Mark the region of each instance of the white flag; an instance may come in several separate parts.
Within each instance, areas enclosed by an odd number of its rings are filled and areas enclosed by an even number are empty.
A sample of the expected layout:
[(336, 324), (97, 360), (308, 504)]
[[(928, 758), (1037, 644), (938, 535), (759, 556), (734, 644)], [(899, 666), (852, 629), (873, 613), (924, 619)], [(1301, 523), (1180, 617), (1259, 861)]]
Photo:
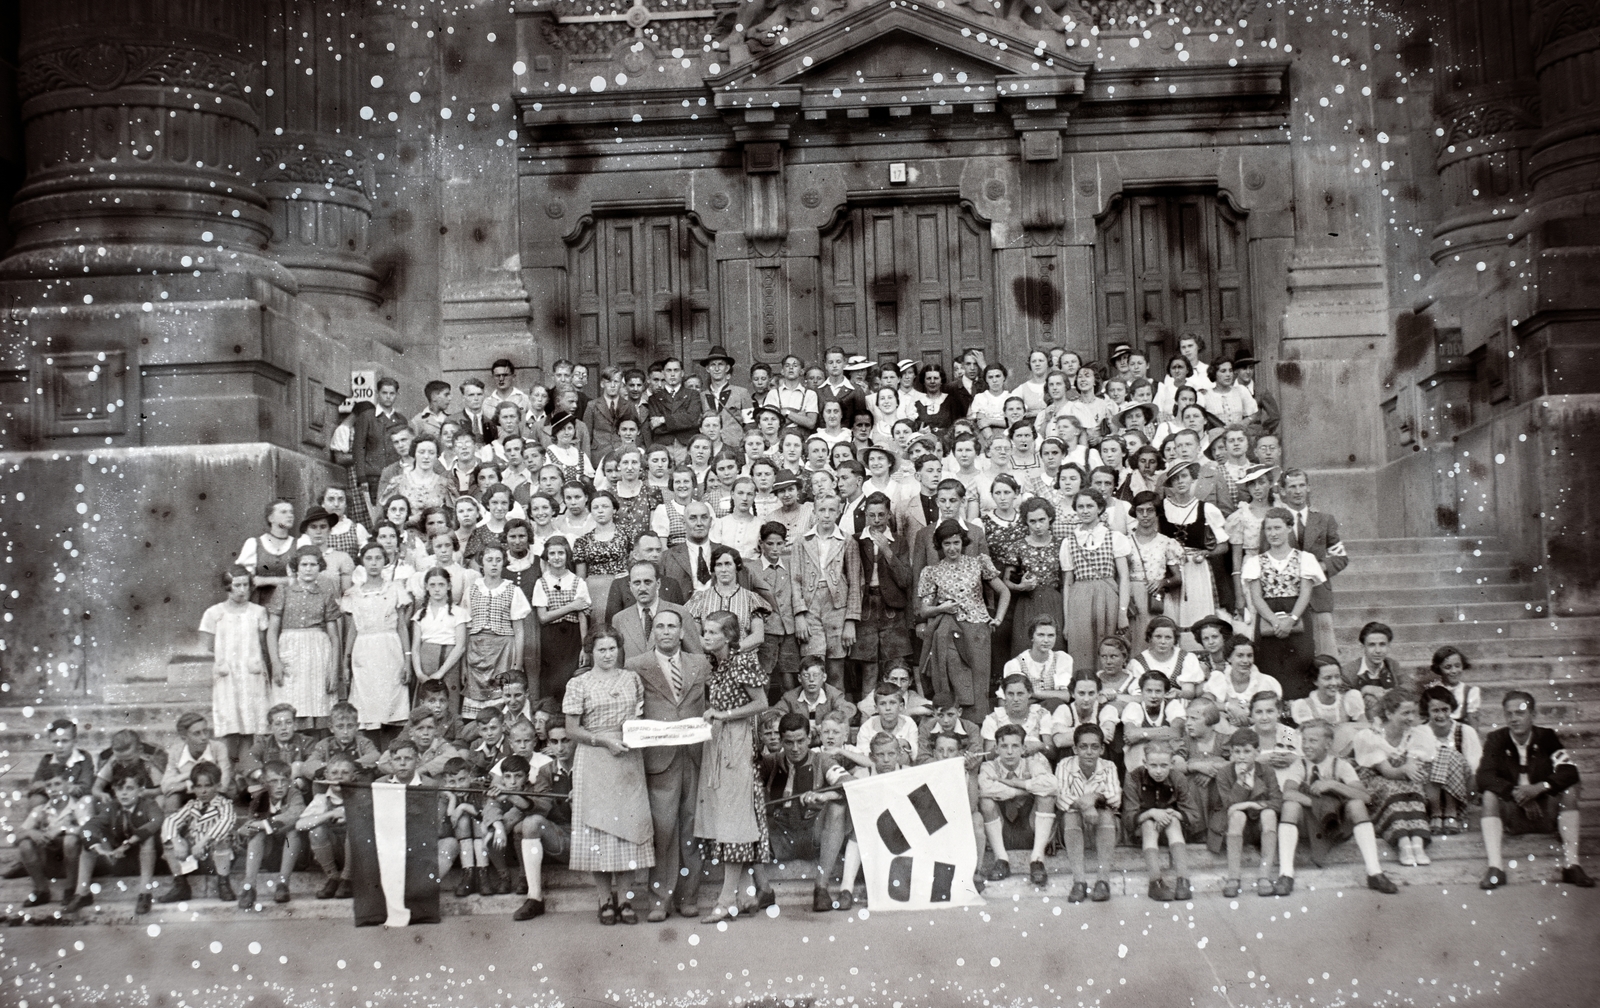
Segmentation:
[(949, 906), (983, 905), (972, 880), (978, 858), (968, 803), (965, 766), (961, 759), (947, 759), (852, 781), (844, 787), (861, 856), (871, 910), (919, 910)]

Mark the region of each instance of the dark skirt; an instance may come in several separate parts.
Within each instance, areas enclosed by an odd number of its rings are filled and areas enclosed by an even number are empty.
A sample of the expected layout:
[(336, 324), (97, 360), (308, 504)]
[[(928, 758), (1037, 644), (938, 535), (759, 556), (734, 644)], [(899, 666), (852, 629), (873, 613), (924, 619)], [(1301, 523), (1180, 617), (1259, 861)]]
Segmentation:
[[(1299, 620), (1302, 629), (1291, 633), (1288, 637), (1280, 638), (1263, 632), (1259, 619), (1255, 643), (1256, 664), (1263, 673), (1277, 679), (1282, 688), (1284, 703), (1309, 696), (1315, 687), (1312, 664), (1315, 648), (1308, 615)], [(1274, 612), (1292, 612), (1298, 598), (1265, 598)]]
[(1011, 627), (1009, 647), (1004, 656), (1006, 662), (1032, 647), (1030, 626), (1039, 617), (1050, 616), (1058, 629), (1055, 650), (1066, 652), (1066, 646), (1062, 597), (1060, 589), (1041, 585), (1028, 592), (1013, 593), (1011, 597), (1013, 603), (1008, 617)]
[(579, 624), (575, 622), (559, 621), (541, 626), (539, 681), (536, 692), (530, 688), (531, 697), (535, 704), (543, 705), (543, 701), (554, 700), (556, 710), (560, 710), (567, 683), (577, 672), (582, 643)]

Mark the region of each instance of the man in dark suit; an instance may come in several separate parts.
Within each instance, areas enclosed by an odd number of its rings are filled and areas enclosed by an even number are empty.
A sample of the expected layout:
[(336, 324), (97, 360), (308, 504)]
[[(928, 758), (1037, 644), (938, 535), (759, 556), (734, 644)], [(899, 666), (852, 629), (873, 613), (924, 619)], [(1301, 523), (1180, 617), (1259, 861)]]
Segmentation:
[[(691, 501), (684, 509), (686, 532), (686, 541), (670, 548), (662, 556), (662, 580), (675, 579), (681, 583), (685, 591), (692, 598), (695, 592), (710, 585), (712, 581), (709, 532), (712, 522), (711, 505), (704, 501)], [(740, 571), (740, 584), (749, 588), (748, 571)]]
[(498, 434), (493, 417), (486, 412), (486, 385), (479, 379), (470, 376), (458, 386), (462, 396), (462, 409), (450, 418), (461, 429), (472, 433), (476, 443), (481, 446), (496, 440)]
[(988, 553), (988, 545), (985, 531), (981, 523), (966, 521), (964, 517), (966, 488), (959, 480), (948, 478), (938, 484), (935, 499), (938, 512), (933, 520), (917, 530), (911, 544), (911, 579), (908, 586), (913, 593), (923, 568), (939, 561), (939, 550), (934, 541), (934, 531), (945, 520), (956, 520), (967, 532), (970, 542), (964, 553), (970, 557)]
[(1475, 779), (1483, 795), (1482, 830), (1488, 866), (1479, 887), (1488, 891), (1506, 883), (1502, 849), (1503, 833), (1558, 833), (1561, 839), (1565, 864), (1560, 881), (1586, 888), (1595, 885), (1579, 863), (1581, 786), (1578, 769), (1555, 730), (1534, 724), (1537, 703), (1531, 693), (1515, 690), (1506, 692), (1503, 701), (1506, 726), (1488, 733)]
[(590, 430), (592, 449), (595, 456), (601, 456), (619, 444), (618, 425), (623, 419), (639, 420), (638, 413), (633, 402), (623, 393), (623, 369), (611, 365), (600, 373), (601, 397), (589, 402), (581, 419)]
[(841, 792), (827, 791), (826, 773), (832, 761), (820, 751), (810, 748), (810, 726), (803, 714), (787, 713), (779, 721), (781, 752), (762, 755), (760, 771), (767, 801), (778, 803), (767, 816), (774, 858), (781, 863), (797, 860), (811, 860), (817, 869), (813, 898), (813, 912), (833, 910), (837, 899), (827, 889), (846, 840), (848, 820), (846, 803)]
[(674, 462), (680, 462), (686, 454), (687, 446), (699, 429), (702, 412), (702, 403), (699, 393), (683, 384), (684, 371), (682, 363), (678, 358), (668, 358), (663, 364), (664, 386), (651, 394), (649, 401), (649, 435), (653, 444), (665, 444), (672, 448)]
[(385, 467), (401, 460), (391, 440), (392, 432), (403, 427), (409, 430), (408, 418), (394, 409), (399, 387), (398, 381), (390, 376), (378, 380), (375, 392), (374, 409), (371, 413), (364, 410), (357, 413), (353, 424), (352, 437), (353, 465), (358, 481), (366, 486), (370, 498), (376, 498), (382, 473)]
[(909, 544), (905, 538), (894, 536), (891, 520), (892, 504), (884, 493), (874, 492), (864, 499), (864, 526), (852, 540), (861, 557), (862, 587), (861, 619), (857, 624), (857, 634), (850, 658), (861, 663), (862, 696), (870, 695), (877, 684), (880, 670), (910, 654), (909, 629), (906, 612), (909, 598), (914, 590)]
[[(637, 603), (627, 578), (618, 578), (613, 581), (604, 604), (602, 622), (609, 623), (615, 614)], [(632, 555), (633, 561), (647, 561), (657, 564), (658, 570), (662, 567), (664, 551), (662, 539), (653, 532), (646, 531), (636, 540)], [(679, 606), (687, 604), (689, 596), (682, 582), (663, 573), (659, 579), (657, 598)]]
[[(1280, 483), (1284, 505), (1295, 517), (1293, 533), (1296, 547), (1312, 554), (1318, 561), (1328, 580), (1313, 587), (1310, 608), (1313, 624), (1315, 652), (1319, 654), (1337, 654), (1333, 616), (1334, 604), (1332, 579), (1348, 565), (1348, 557), (1339, 535), (1337, 520), (1333, 516), (1309, 509), (1309, 486), (1307, 474), (1301, 469), (1284, 470)], [(1259, 549), (1264, 552), (1266, 548), (1264, 532)]]
[(1254, 368), (1260, 362), (1242, 349), (1233, 360), (1236, 383), (1245, 388), (1255, 400), (1258, 408), (1256, 413), (1246, 420), (1246, 432), (1253, 441), (1264, 435), (1276, 435), (1280, 426), (1281, 411), (1276, 399), (1272, 394), (1258, 387), (1254, 381)]
[(679, 605), (659, 599), (660, 566), (652, 561), (636, 560), (630, 568), (628, 576), (629, 585), (635, 600), (632, 604), (612, 614), (609, 623), (621, 635), (625, 656), (646, 654), (653, 646), (650, 636), (655, 615), (663, 611), (677, 612), (680, 618), (682, 647), (687, 652), (700, 654), (702, 650), (697, 622)]
[[(694, 834), (702, 745), (647, 747), (644, 751), (648, 796), (653, 821), (655, 864), (650, 870), (651, 907), (647, 919), (653, 923), (665, 920), (672, 905), (684, 917), (698, 917), (696, 902), (701, 872), (701, 855)], [(691, 654), (680, 648), (684, 617), (680, 610), (661, 608), (655, 615), (653, 629), (655, 647), (629, 660), (625, 666), (639, 675), (644, 687), (643, 715), (646, 719), (672, 722), (703, 716), (706, 704), (706, 688), (711, 666), (703, 655)], [(687, 875), (680, 875), (681, 866), (688, 869)]]

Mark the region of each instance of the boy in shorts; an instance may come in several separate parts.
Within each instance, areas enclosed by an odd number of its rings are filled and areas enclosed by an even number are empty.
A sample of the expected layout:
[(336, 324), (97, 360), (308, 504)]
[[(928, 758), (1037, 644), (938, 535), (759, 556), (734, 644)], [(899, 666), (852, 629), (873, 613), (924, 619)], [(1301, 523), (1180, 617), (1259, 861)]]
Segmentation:
[[(1299, 733), (1281, 722), (1282, 698), (1270, 690), (1256, 692), (1250, 699), (1250, 726), (1256, 733), (1258, 740), (1258, 764), (1273, 771), (1281, 794), (1287, 797), (1291, 788), (1303, 781), (1306, 774)], [(1303, 806), (1299, 802), (1285, 801), (1281, 809), (1277, 840), (1278, 846), (1279, 875), (1273, 885), (1273, 895), (1286, 896), (1292, 894), (1294, 886), (1294, 863)], [(1263, 897), (1269, 893), (1257, 891)]]
[(237, 900), (228, 878), (233, 856), (231, 842), (235, 821), (234, 802), (221, 792), (222, 773), (219, 767), (208, 761), (200, 761), (192, 767), (189, 780), (191, 799), (165, 818), (161, 830), (165, 858), (175, 874), (171, 887), (157, 898), (158, 902), (169, 904), (192, 899), (189, 878), (209, 857), (217, 878), (217, 898), (225, 903)]
[(350, 761), (356, 775), (352, 780), (370, 780), (375, 774), (380, 755), (378, 747), (364, 734), (358, 730), (359, 718), (357, 709), (345, 700), (331, 707), (329, 719), (330, 735), (316, 742), (302, 765), (302, 773), (313, 782), (323, 775), (335, 759), (342, 757)]
[(493, 708), (483, 708), (475, 724), (479, 727), (478, 735), (468, 746), (464, 757), (472, 767), (475, 777), (486, 777), (491, 769), (512, 753), (505, 729), (505, 717), (500, 710)]
[(335, 754), (324, 767), (327, 789), (314, 797), (295, 824), (297, 831), (307, 833), (313, 858), (324, 873), (325, 881), (317, 895), (317, 899), (348, 898), (352, 895), (350, 882), (340, 871), (336, 851), (341, 852), (346, 873), (350, 864), (350, 857), (345, 804), (346, 786), (357, 779), (357, 765), (348, 755)]
[(1257, 763), (1260, 741), (1254, 728), (1247, 727), (1236, 730), (1229, 740), (1229, 763), (1217, 771), (1212, 783), (1211, 815), (1208, 824), (1208, 845), (1214, 853), (1226, 847), (1228, 871), (1222, 893), (1227, 899), (1238, 896), (1242, 888), (1242, 863), (1244, 844), (1251, 839), (1258, 839), (1261, 852), (1261, 875), (1257, 883), (1258, 895), (1271, 896), (1275, 891), (1275, 882), (1269, 875), (1277, 845), (1277, 824), (1283, 801), (1276, 774), (1271, 768)]
[[(1105, 749), (1105, 736), (1099, 725), (1085, 724), (1075, 729), (1073, 741), (1074, 756), (1061, 761), (1057, 769), (1057, 792), (1055, 804), (1063, 824), (1063, 836), (1073, 882), (1068, 897), (1069, 902), (1077, 903), (1089, 898), (1096, 902), (1108, 901), (1110, 897), (1108, 862), (1116, 842), (1117, 812), (1122, 806), (1123, 796), (1115, 765), (1101, 756)], [(1095, 836), (1096, 880), (1091, 894), (1086, 881), (1084, 833), (1092, 828)], [(1035, 875), (1043, 876), (1043, 865), (1035, 861)]]
[(483, 828), (479, 821), (480, 809), (476, 794), (472, 792), (471, 768), (465, 759), (454, 755), (440, 767), (440, 776), (444, 789), (439, 792), (440, 828), (438, 847), (439, 879), (443, 879), (459, 856), (462, 871), (454, 892), (457, 897), (465, 897), (479, 891), (479, 862), (487, 859), (483, 847)]
[[(1139, 837), (1150, 878), (1148, 892), (1149, 898), (1162, 902), (1189, 900), (1194, 895), (1189, 876), (1186, 836), (1202, 826), (1199, 810), (1184, 779), (1172, 777), (1173, 763), (1172, 744), (1165, 740), (1151, 740), (1145, 744), (1142, 763), (1129, 771), (1123, 791), (1122, 812), (1134, 835)], [(1163, 838), (1167, 841), (1176, 878), (1173, 885), (1168, 884), (1162, 871), (1159, 846)]]
[[(419, 706), (410, 712), (405, 735), (414, 742), (417, 755), (416, 773), (421, 777), (420, 783), (431, 785), (438, 783), (449, 760), (464, 756), (461, 751), (437, 733), (438, 716), (429, 706)], [(394, 774), (392, 753), (381, 758), (378, 763), (378, 770)]]
[(296, 731), (296, 708), (289, 703), (279, 703), (268, 710), (268, 732), (255, 738), (250, 748), (239, 761), (238, 771), (239, 779), (245, 782), (250, 796), (255, 796), (265, 790), (264, 775), (266, 766), (273, 762), (283, 762), (291, 768), (291, 779), (304, 798), (310, 791), (311, 774), (305, 771), (305, 765), (318, 741), (310, 735)]
[(46, 782), (56, 776), (56, 772), (66, 780), (68, 794), (75, 799), (90, 793), (95, 776), (95, 763), (90, 753), (76, 746), (77, 726), (73, 721), (63, 718), (52, 722), (47, 731), (52, 750), (42, 757), (33, 776), (29, 791), (29, 807), (46, 802)]
[(1506, 883), (1502, 854), (1503, 833), (1559, 833), (1565, 863), (1560, 881), (1586, 888), (1595, 886), (1579, 862), (1581, 788), (1578, 769), (1555, 731), (1535, 724), (1536, 703), (1532, 694), (1515, 690), (1506, 692), (1502, 704), (1508, 726), (1492, 731), (1484, 742), (1482, 759), (1477, 771), (1477, 785), (1483, 793), (1482, 828), (1488, 864), (1479, 888), (1494, 889)]
[(40, 772), (46, 775), (38, 784), (42, 789), (42, 802), (30, 810), (19, 828), (17, 843), (22, 862), (32, 880), (33, 889), (23, 906), (30, 908), (49, 903), (52, 898), (50, 883), (52, 863), (58, 862), (65, 867), (63, 873), (69, 876), (78, 863), (82, 840), (81, 829), (88, 819), (86, 808), (72, 793), (74, 782), (60, 763), (41, 764)]
[[(272, 760), (265, 765), (260, 776), (262, 789), (252, 796), (247, 820), (238, 828), (237, 835), (246, 847), (246, 867), (238, 903), (240, 910), (256, 909), (258, 874), (267, 863), (276, 863), (277, 879), (268, 884), (274, 887), (273, 902), (282, 904), (290, 901), (289, 878), (301, 849), (301, 839), (297, 826), (306, 806), (290, 764), (280, 760)], [(292, 707), (281, 705), (292, 712)]]
[(564, 861), (570, 852), (571, 814), (570, 800), (554, 796), (570, 795), (573, 779), (572, 770), (576, 744), (562, 723), (549, 728), (548, 754), (537, 754), (529, 790), (552, 797), (534, 798), (530, 812), (517, 823), (515, 831), (524, 876), (513, 886), (513, 892), (527, 897), (513, 914), (513, 920), (523, 921), (540, 917), (545, 910), (542, 894), (542, 865), (545, 857)]
[(112, 735), (109, 757), (102, 760), (91, 788), (91, 792), (99, 808), (105, 808), (113, 799), (112, 780), (119, 775), (130, 776), (141, 781), (141, 797), (160, 798), (160, 783), (165, 767), (164, 760), (146, 752), (138, 733), (130, 729), (122, 729)]
[(1026, 734), (1020, 725), (1004, 724), (995, 733), (994, 759), (982, 764), (978, 773), (979, 804), (985, 835), (994, 854), (994, 862), (989, 872), (989, 880), (998, 881), (1008, 877), (1012, 872), (1004, 835), (1005, 822), (1017, 823), (1026, 816), (1032, 823), (1032, 847), (1029, 860), (1030, 879), (1036, 885), (1047, 884), (1042, 858), (1053, 831), (1058, 784), (1046, 757), (1038, 752), (1026, 753)]
[(919, 752), (919, 733), (916, 723), (903, 713), (904, 699), (900, 688), (886, 679), (876, 685), (873, 696), (876, 713), (863, 721), (858, 738), (871, 740), (881, 733), (885, 733), (897, 739), (901, 748), (901, 765), (910, 765), (915, 761)]
[(525, 817), (532, 812), (534, 799), (528, 795), (515, 793), (531, 790), (528, 785), (529, 764), (525, 757), (509, 754), (499, 761), (500, 771), (499, 779), (490, 785), (481, 821), (488, 861), (492, 870), (484, 880), (484, 894), (503, 894), (512, 892), (512, 872), (509, 867), (508, 849), (516, 828)]
[(154, 870), (163, 816), (155, 796), (146, 794), (145, 780), (139, 770), (120, 767), (111, 777), (108, 784), (112, 798), (110, 806), (90, 819), (82, 829), (83, 847), (78, 860), (76, 893), (63, 909), (71, 913), (92, 904), (91, 882), (101, 859), (106, 859), (109, 874), (126, 875), (136, 866), (139, 879), (135, 908), (137, 916), (151, 911)]
[(1368, 888), (1391, 895), (1398, 892), (1396, 885), (1382, 871), (1374, 828), (1370, 820), (1367, 804), (1370, 797), (1351, 762), (1336, 755), (1336, 730), (1331, 722), (1313, 718), (1301, 724), (1300, 731), (1307, 767), (1305, 779), (1284, 793), (1285, 804), (1294, 803), (1302, 807), (1301, 819), (1307, 823), (1312, 861), (1321, 867), (1327, 859), (1328, 849), (1336, 843), (1353, 836), (1364, 862)]

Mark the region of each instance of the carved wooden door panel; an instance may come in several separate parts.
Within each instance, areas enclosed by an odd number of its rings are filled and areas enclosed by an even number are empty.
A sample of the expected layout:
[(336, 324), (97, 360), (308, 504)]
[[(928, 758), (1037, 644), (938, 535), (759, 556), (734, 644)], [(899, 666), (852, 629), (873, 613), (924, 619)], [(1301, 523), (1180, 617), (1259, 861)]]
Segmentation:
[(1203, 359), (1232, 354), (1241, 343), (1249, 343), (1249, 296), (1244, 217), (1211, 193), (1130, 194), (1101, 221), (1096, 249), (1096, 311), (1102, 349), (1115, 342), (1126, 342), (1143, 350), (1150, 357), (1152, 373), (1159, 375), (1186, 335), (1200, 339)]
[(585, 231), (569, 252), (569, 294), (574, 324), (570, 335), (573, 358), (580, 363), (640, 368), (666, 356), (692, 357), (708, 352), (713, 328), (711, 238), (681, 215), (603, 218)]
[(821, 271), (824, 302), (824, 345), (839, 345), (883, 363), (905, 358), (949, 363), (968, 348), (993, 353), (993, 296), (992, 255), (987, 230), (954, 204), (854, 207), (823, 238)]

